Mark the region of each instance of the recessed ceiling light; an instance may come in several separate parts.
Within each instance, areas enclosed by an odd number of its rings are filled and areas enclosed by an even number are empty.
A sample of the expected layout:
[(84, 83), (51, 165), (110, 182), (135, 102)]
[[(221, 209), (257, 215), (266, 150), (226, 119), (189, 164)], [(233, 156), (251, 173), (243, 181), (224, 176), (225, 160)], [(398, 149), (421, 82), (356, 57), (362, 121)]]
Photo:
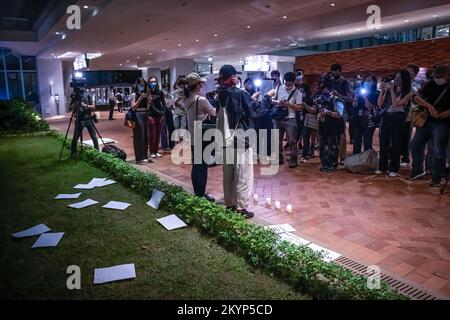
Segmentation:
[(249, 29), (252, 27), (249, 25), (247, 25), (246, 28)]
[(137, 58), (138, 59), (140, 59), (139, 55)]
[(87, 9), (88, 9), (88, 6), (86, 5), (82, 8)]
[(343, 33), (339, 31), (338, 33), (337, 31), (337, 34), (341, 34)]
[(152, 55), (151, 51), (150, 53), (149, 51), (149, 55)]
[(54, 34), (58, 35), (61, 33), (57, 32)]
[(122, 66), (122, 64), (119, 64), (119, 66)]
[(218, 34), (214, 34), (214, 37), (218, 37)]
[(433, 18), (437, 18), (438, 16), (436, 13), (434, 16), (433, 14)]
[(181, 47), (182, 45), (183, 44), (178, 44), (178, 47)]
[(403, 21), (406, 23), (409, 23), (411, 21), (407, 19)]
[(162, 52), (165, 52), (166, 50), (167, 49), (162, 49)]
[(129, 61), (131, 60), (126, 60), (127, 63), (131, 62)]
[(194, 41), (198, 42), (201, 40), (197, 39)]
[(51, 53), (52, 56), (56, 55), (54, 54), (56, 53)]
[(334, 7), (335, 5), (335, 3), (331, 3), (330, 5)]
[(283, 16), (283, 19), (287, 19), (287, 16)]

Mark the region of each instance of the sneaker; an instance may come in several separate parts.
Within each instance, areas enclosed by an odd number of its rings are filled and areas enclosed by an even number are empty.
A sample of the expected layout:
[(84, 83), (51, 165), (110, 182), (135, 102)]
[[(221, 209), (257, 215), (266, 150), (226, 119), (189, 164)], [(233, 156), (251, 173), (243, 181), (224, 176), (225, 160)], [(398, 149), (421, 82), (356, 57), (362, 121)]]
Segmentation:
[(156, 153), (156, 157), (160, 158), (163, 156), (159, 153)]
[(147, 159), (143, 159), (145, 160), (136, 161), (136, 164), (141, 165), (150, 163), (149, 162), (149, 160)]
[(391, 178), (395, 178), (399, 176), (400, 175), (396, 172), (389, 172), (388, 177)]
[(289, 163), (289, 168), (296, 168), (298, 165), (297, 160), (291, 160)]
[(328, 167), (322, 166), (320, 168), (321, 173), (322, 172), (327, 172), (328, 171)]
[(375, 175), (382, 175), (384, 172), (380, 170), (376, 170), (375, 173)]
[(326, 172), (331, 173), (333, 173), (337, 171), (337, 168), (331, 167), (329, 167), (326, 171)]
[(153, 153), (149, 156), (152, 158), (156, 158), (157, 156), (157, 155)]
[(430, 187), (436, 188), (440, 188), (442, 185), (442, 179), (439, 181), (431, 181), (429, 184)]
[(215, 198), (208, 194), (205, 194), (204, 198), (209, 201), (214, 203), (215, 202)]
[(238, 210), (237, 212), (242, 215), (245, 219), (249, 219), (253, 217), (254, 217), (254, 213), (249, 211), (245, 209), (240, 209), (242, 210)]
[(408, 177), (404, 180), (411, 181), (415, 181), (425, 176), (426, 176), (426, 172), (421, 172), (423, 173), (420, 173), (416, 175), (412, 175), (411, 177)]
[(302, 163), (307, 163), (307, 159), (303, 157), (302, 157), (300, 161)]
[(401, 162), (400, 165), (401, 168), (408, 168), (409, 167), (409, 163), (405, 162)]

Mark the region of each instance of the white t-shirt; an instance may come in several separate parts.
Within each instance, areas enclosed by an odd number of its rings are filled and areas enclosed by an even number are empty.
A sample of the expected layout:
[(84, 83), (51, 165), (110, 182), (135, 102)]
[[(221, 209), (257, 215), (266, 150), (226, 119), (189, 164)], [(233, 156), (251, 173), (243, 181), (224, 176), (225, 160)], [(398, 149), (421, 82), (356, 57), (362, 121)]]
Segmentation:
[[(195, 142), (194, 141), (194, 121), (203, 121), (207, 119), (208, 115), (215, 117), (216, 115), (216, 110), (209, 102), (205, 97), (197, 95), (192, 95), (184, 101), (184, 105), (186, 112), (187, 117), (188, 127), (191, 137), (191, 143)], [(198, 103), (198, 110), (196, 110), (196, 100), (199, 96)]]
[[(302, 102), (302, 93), (297, 89), (295, 87), (288, 91), (284, 85), (280, 85), (278, 92), (278, 98), (276, 95), (277, 90), (275, 87), (275, 94), (274, 99), (278, 100), (279, 101), (288, 99), (293, 90), (297, 90), (296, 91), (292, 96), (289, 102), (289, 103), (294, 104), (301, 104)], [(289, 109), (289, 113), (287, 117), (288, 118), (295, 118), (295, 110), (291, 108), (287, 108)]]

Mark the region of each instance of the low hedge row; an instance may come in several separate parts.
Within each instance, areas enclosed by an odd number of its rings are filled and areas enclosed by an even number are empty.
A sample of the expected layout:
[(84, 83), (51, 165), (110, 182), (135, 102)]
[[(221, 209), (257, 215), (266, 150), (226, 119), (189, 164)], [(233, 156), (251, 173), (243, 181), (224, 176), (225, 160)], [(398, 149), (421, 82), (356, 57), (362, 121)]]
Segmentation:
[[(327, 263), (321, 259), (321, 255), (307, 247), (300, 247), (281, 240), (274, 232), (257, 225), (247, 222), (243, 217), (228, 210), (221, 206), (190, 194), (179, 186), (171, 185), (159, 179), (156, 175), (140, 171), (131, 165), (108, 154), (99, 152), (89, 148), (84, 151), (82, 157), (109, 174), (112, 178), (131, 188), (149, 199), (154, 188), (163, 191), (166, 195), (161, 203), (162, 207), (170, 212), (174, 212), (190, 225), (196, 226), (203, 232), (213, 237), (228, 249), (233, 251), (245, 257), (252, 266), (257, 267), (279, 278), (315, 299), (406, 299), (383, 283), (381, 289), (368, 289), (366, 278), (354, 275), (349, 271), (334, 263)], [(63, 135), (54, 132), (53, 134), (59, 141), (63, 141)], [(67, 147), (71, 141), (67, 141)]]
[(32, 132), (45, 131), (49, 130), (49, 126), (47, 122), (38, 114), (30, 109), (30, 108), (24, 101), (18, 100), (7, 100), (3, 101), (0, 101), (0, 132), (14, 133), (16, 132), (25, 133)]

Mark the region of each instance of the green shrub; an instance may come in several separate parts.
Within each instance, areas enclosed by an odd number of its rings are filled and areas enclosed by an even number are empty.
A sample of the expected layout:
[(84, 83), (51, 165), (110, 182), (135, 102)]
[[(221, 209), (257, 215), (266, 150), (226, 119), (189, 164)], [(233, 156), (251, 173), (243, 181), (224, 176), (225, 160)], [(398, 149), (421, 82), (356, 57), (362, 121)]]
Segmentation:
[(49, 128), (48, 123), (39, 115), (31, 110), (27, 104), (23, 101), (17, 100), (8, 100), (6, 101), (0, 101), (0, 131), (13, 132), (26, 132), (47, 131)]
[[(366, 279), (361, 276), (355, 276), (351, 272), (336, 264), (323, 261), (320, 254), (307, 247), (299, 247), (285, 241), (280, 241), (279, 236), (272, 231), (246, 221), (241, 215), (235, 214), (221, 206), (192, 195), (185, 191), (179, 186), (171, 185), (160, 180), (156, 175), (143, 172), (127, 163), (109, 154), (99, 152), (94, 149), (86, 149), (82, 156), (86, 160), (108, 173), (113, 179), (126, 185), (145, 197), (150, 198), (153, 189), (158, 189), (166, 194), (162, 201), (161, 205), (166, 211), (176, 213), (187, 223), (197, 227), (206, 234), (214, 238), (225, 247), (245, 257), (252, 266), (257, 267), (281, 279), (301, 291), (316, 299), (406, 299), (383, 283), (381, 289), (368, 289)], [(63, 136), (56, 132), (56, 138), (62, 142)], [(70, 141), (66, 141), (66, 146), (70, 146)]]

